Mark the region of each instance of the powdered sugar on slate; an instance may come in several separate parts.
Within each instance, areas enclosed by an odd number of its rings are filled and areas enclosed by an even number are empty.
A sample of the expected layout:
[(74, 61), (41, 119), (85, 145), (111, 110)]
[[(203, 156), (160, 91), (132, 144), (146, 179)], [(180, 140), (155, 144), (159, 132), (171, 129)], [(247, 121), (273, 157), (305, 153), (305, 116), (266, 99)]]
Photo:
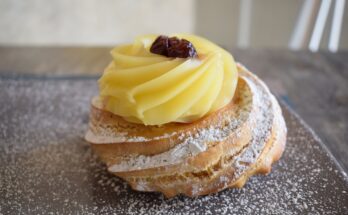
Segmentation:
[(83, 138), (88, 122), (89, 99), (97, 93), (96, 80), (68, 80), (50, 81), (28, 80), (0, 80), (0, 201), (0, 214), (53, 214), (57, 213), (70, 214), (94, 214), (98, 213), (121, 214), (251, 214), (348, 214), (348, 183), (346, 178), (318, 143), (318, 139), (292, 114), (284, 110), (288, 131), (288, 141), (284, 156), (275, 166), (270, 175), (251, 178), (243, 189), (230, 189), (213, 195), (192, 199), (181, 196), (167, 200), (160, 194), (134, 192), (121, 180), (109, 174), (93, 154)]

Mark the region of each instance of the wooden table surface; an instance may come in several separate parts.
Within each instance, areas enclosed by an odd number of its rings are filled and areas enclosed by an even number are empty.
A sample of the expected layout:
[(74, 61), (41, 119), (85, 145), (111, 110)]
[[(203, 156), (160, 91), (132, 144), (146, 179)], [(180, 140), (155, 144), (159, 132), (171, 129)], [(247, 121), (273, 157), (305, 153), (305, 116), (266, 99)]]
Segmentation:
[[(348, 171), (348, 55), (347, 51), (334, 54), (327, 52), (311, 53), (307, 51), (295, 52), (284, 50), (232, 50), (235, 59), (244, 64), (263, 79), (274, 93), (292, 107), (314, 130), (323, 141), (347, 173)], [(79, 47), (47, 47), (43, 48), (27, 47), (0, 47), (0, 76), (17, 74), (58, 75), (100, 75), (104, 68), (111, 59), (109, 53), (110, 47), (83, 48)]]

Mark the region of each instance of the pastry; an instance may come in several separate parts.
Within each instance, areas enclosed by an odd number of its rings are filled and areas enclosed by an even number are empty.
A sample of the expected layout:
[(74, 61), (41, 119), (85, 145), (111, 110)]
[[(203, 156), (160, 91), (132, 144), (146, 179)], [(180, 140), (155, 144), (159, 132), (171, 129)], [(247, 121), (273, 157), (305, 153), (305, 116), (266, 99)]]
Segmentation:
[(180, 194), (193, 197), (217, 192), (227, 188), (242, 187), (250, 176), (257, 174), (266, 174), (270, 172), (272, 164), (280, 158), (286, 143), (286, 126), (278, 103), (265, 84), (257, 77), (240, 64), (236, 64), (229, 53), (207, 40), (196, 36), (179, 34), (172, 37), (148, 35), (137, 38), (133, 44), (116, 47), (112, 52), (113, 60), (107, 68), (99, 81), (100, 95), (92, 99), (89, 128), (85, 138), (106, 165), (109, 171), (127, 181), (134, 190), (152, 192), (162, 192), (167, 198)]

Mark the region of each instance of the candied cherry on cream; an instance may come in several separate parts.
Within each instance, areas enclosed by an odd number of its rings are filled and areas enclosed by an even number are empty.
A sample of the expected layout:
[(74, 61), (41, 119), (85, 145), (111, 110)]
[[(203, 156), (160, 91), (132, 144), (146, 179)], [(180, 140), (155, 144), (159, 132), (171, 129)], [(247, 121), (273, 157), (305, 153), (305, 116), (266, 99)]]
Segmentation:
[(197, 57), (197, 53), (196, 50), (191, 42), (185, 39), (180, 39), (176, 37), (169, 37), (161, 35), (153, 42), (153, 43), (150, 49), (150, 52), (168, 57), (181, 58), (186, 58), (190, 57), (192, 58)]

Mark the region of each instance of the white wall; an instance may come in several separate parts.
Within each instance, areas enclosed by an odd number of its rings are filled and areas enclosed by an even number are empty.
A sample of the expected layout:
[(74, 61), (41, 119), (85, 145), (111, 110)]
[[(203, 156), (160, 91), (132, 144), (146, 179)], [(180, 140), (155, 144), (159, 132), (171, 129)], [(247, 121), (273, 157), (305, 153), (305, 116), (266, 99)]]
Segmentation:
[(140, 34), (151, 33), (190, 32), (193, 30), (194, 0), (177, 0), (173, 1), (153, 0), (0, 0), (0, 44), (59, 44), (68, 45), (72, 44), (77, 45), (83, 44), (92, 45), (106, 45), (119, 43), (131, 40), (135, 36)]
[[(0, 45), (112, 45), (132, 40), (137, 34), (154, 33), (166, 34), (174, 32), (182, 32), (195, 33), (206, 37), (228, 48), (236, 47), (238, 29), (240, 0), (0, 0)], [(253, 0), (251, 24), (250, 46), (258, 48), (262, 47), (271, 48), (286, 48), (296, 21), (303, 0)], [(348, 3), (347, 3), (341, 38), (341, 48), (348, 49)], [(327, 48), (328, 32), (331, 23), (327, 24), (322, 43), (323, 48)]]

